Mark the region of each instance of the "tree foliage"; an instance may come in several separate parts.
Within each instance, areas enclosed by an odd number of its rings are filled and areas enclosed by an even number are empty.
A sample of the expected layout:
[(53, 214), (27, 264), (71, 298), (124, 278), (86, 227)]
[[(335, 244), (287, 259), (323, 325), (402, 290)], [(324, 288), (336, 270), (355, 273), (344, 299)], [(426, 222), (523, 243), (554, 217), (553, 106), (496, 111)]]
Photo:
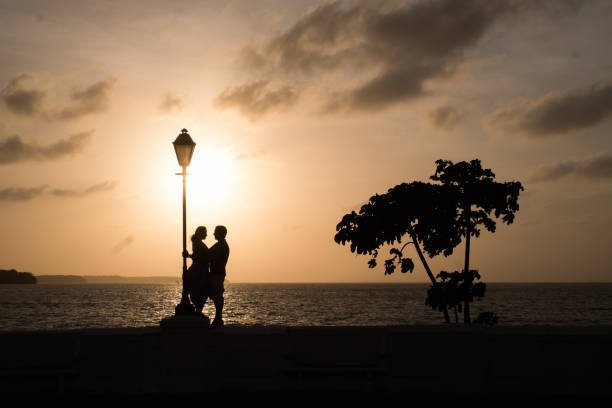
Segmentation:
[[(492, 232), (496, 230), (496, 218), (507, 224), (512, 223), (519, 208), (518, 197), (523, 188), (519, 181), (501, 183), (494, 181), (495, 175), (490, 169), (483, 169), (480, 160), (476, 159), (469, 162), (464, 161), (456, 163), (446, 160), (437, 160), (435, 172), (430, 178), (434, 183), (418, 182), (403, 183), (389, 189), (386, 193), (373, 195), (358, 211), (344, 215), (336, 227), (335, 243), (344, 245), (348, 244), (351, 252), (369, 256), (368, 267), (373, 268), (377, 267), (379, 252), (384, 245), (390, 245), (389, 256), (383, 263), (385, 274), (393, 274), (398, 268), (402, 273), (413, 272), (415, 265), (412, 259), (404, 256), (404, 250), (408, 244), (413, 244), (432, 282), (427, 304), (446, 313), (446, 307), (460, 308), (464, 304), (467, 322), (469, 323), (469, 303), (476, 297), (483, 297), (486, 287), (484, 283), (473, 284), (473, 279), (479, 279), (480, 275), (469, 267), (470, 236), (479, 237), (482, 228)], [(431, 258), (440, 254), (448, 257), (465, 238), (466, 244), (465, 267), (462, 272), (456, 271), (451, 273), (443, 271), (435, 278), (429, 268), (420, 248)]]
[(482, 282), (471, 284), (474, 280), (480, 280), (480, 275), (477, 270), (470, 270), (468, 276), (463, 272), (456, 271), (452, 272), (442, 271), (437, 275), (439, 281), (439, 285), (433, 285), (428, 289), (427, 296), (425, 303), (435, 310), (441, 311), (446, 307), (462, 312), (462, 305), (466, 302), (472, 302), (474, 298), (480, 298), (484, 297), (486, 289), (486, 284)]
[(495, 175), (490, 169), (483, 169), (480, 160), (476, 159), (469, 162), (464, 161), (456, 163), (446, 160), (436, 160), (436, 172), (430, 178), (443, 186), (452, 188), (454, 192), (453, 203), (458, 209), (457, 216), (461, 219), (456, 222), (464, 227), (454, 231), (465, 236), (466, 226), (472, 235), (478, 237), (480, 233), (479, 225), (484, 226), (489, 232), (496, 232), (496, 222), (490, 217), (493, 212), (494, 218), (501, 218), (502, 222), (509, 225), (514, 221), (515, 212), (519, 210), (518, 199), (520, 193), (523, 189), (521, 183), (516, 181), (500, 183), (494, 181)]
[[(467, 231), (466, 221), (469, 225), (470, 234), (478, 237), (480, 233), (479, 225), (483, 225), (489, 232), (496, 232), (496, 222), (490, 217), (491, 213), (505, 223), (510, 225), (514, 220), (514, 213), (519, 210), (518, 201), (519, 192), (523, 189), (520, 182), (499, 183), (494, 181), (495, 174), (489, 169), (483, 169), (478, 159), (468, 162), (461, 162), (454, 164), (450, 161), (438, 160), (435, 173), (430, 178), (440, 184), (419, 182), (403, 183), (389, 189), (386, 194), (375, 194), (360, 209), (358, 213), (354, 211), (344, 216), (336, 228), (335, 242), (344, 245), (348, 243), (351, 252), (363, 255), (370, 255), (369, 267), (376, 268), (380, 248), (385, 245), (401, 244), (402, 240), (411, 239), (410, 234), (411, 229), (427, 254), (431, 257), (441, 254), (448, 257), (462, 241)], [(413, 272), (414, 263), (406, 261), (402, 254), (404, 246), (390, 248), (391, 257), (384, 261), (385, 274), (392, 274), (399, 265), (402, 272)], [(473, 207), (468, 218), (465, 210), (467, 205)]]
[(403, 250), (410, 241), (403, 246), (399, 247), (403, 240), (416, 238), (423, 246), (424, 251), (431, 257), (441, 254), (450, 255), (460, 242), (460, 236), (451, 232), (460, 227), (456, 223), (459, 219), (457, 209), (450, 198), (453, 193), (452, 188), (421, 182), (411, 182), (398, 185), (388, 190), (386, 194), (372, 196), (367, 203), (363, 205), (358, 214), (354, 211), (344, 216), (336, 228), (335, 242), (342, 245), (349, 244), (351, 252), (370, 255), (368, 265), (372, 268), (376, 267), (380, 248), (385, 245), (399, 245), (390, 249), (390, 257), (384, 261), (385, 274), (393, 273), (398, 265), (403, 273), (412, 272), (414, 268), (413, 261), (403, 256)]

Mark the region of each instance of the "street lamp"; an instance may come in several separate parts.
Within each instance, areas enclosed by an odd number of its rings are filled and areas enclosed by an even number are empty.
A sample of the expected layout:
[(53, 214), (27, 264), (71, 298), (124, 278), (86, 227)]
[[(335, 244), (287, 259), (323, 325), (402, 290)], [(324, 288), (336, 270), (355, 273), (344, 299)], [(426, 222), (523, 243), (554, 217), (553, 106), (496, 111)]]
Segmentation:
[[(178, 135), (173, 144), (179, 165), (182, 167), (182, 173), (175, 173), (182, 176), (183, 188), (183, 197), (182, 206), (183, 216), (182, 233), (183, 252), (186, 252), (186, 178), (187, 174), (186, 169), (189, 165), (196, 145), (188, 133), (187, 129), (182, 129), (180, 134)], [(185, 285), (185, 281), (187, 266), (185, 257), (183, 257), (183, 265), (182, 279), (183, 283), (181, 300), (175, 309), (176, 315), (194, 315), (196, 312), (188, 298)]]

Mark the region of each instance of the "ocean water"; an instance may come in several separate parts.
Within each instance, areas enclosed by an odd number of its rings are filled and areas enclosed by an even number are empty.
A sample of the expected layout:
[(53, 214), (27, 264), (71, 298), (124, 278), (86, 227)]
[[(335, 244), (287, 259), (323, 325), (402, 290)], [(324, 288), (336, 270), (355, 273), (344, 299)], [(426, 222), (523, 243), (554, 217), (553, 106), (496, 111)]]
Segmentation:
[[(414, 325), (443, 324), (442, 314), (432, 310), (424, 304), (428, 284), (233, 284), (226, 284), (224, 319), (227, 325), (344, 325), (348, 326), (377, 325)], [(180, 299), (180, 286), (158, 284), (91, 284), (87, 285), (0, 285), (0, 330), (35, 330), (156, 326), (162, 318), (173, 315), (175, 306)], [(499, 284), (488, 284), (486, 298), (473, 302), (472, 317), (483, 311), (491, 311), (499, 315), (499, 325), (554, 325), (573, 326), (612, 325), (612, 283)], [(204, 312), (212, 317), (215, 309), (209, 300)]]

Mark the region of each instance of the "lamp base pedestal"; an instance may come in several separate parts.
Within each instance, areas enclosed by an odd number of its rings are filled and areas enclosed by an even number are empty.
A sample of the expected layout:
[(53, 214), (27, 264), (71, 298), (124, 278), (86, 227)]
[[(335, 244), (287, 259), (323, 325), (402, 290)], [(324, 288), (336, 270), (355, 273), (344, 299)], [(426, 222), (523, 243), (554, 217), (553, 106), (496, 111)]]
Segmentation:
[(191, 303), (186, 297), (182, 297), (181, 301), (175, 308), (175, 314), (178, 316), (193, 316), (197, 315), (195, 308)]
[(185, 295), (183, 296), (180, 303), (175, 308), (175, 315), (170, 317), (165, 318), (160, 321), (160, 326), (163, 328), (210, 328), (210, 320), (206, 315), (197, 312), (195, 308)]

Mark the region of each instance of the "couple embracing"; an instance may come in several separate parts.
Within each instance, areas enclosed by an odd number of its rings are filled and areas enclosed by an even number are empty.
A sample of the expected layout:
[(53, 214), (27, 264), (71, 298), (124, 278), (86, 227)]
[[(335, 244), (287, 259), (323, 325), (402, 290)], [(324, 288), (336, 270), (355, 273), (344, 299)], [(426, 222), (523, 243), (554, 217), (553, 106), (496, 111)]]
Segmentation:
[(224, 281), (226, 273), (226, 266), (229, 255), (229, 247), (226, 241), (227, 227), (219, 225), (214, 229), (214, 236), (217, 242), (209, 249), (203, 241), (207, 235), (207, 228), (199, 225), (191, 238), (192, 244), (192, 255), (185, 251), (183, 257), (192, 259), (192, 263), (188, 270), (184, 282), (191, 301), (195, 307), (198, 314), (200, 315), (209, 296), (215, 304), (215, 317), (212, 324), (214, 327), (223, 326), (222, 316), (224, 300)]

